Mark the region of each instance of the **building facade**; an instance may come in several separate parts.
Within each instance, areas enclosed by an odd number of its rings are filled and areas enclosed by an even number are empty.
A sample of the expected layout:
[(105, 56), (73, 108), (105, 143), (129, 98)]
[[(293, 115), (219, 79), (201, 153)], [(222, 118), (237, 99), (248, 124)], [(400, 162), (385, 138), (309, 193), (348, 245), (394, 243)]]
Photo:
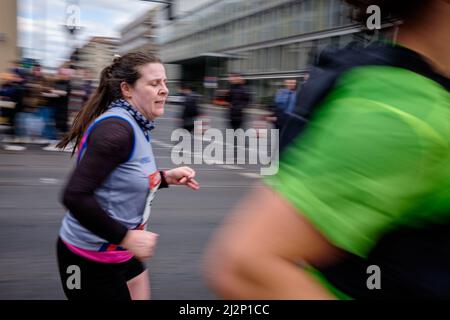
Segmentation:
[(177, 64), (181, 66), (181, 75), (179, 81), (193, 81), (205, 88), (205, 79), (217, 79), (219, 88), (225, 86), (227, 72), (238, 72), (243, 74), (254, 93), (257, 102), (267, 96), (271, 96), (284, 78), (296, 78), (300, 80), (306, 75), (308, 65), (315, 62), (320, 52), (327, 46), (342, 47), (354, 40), (366, 42), (379, 37), (383, 32), (378, 32), (369, 37), (350, 18), (351, 8), (340, 0), (211, 0), (168, 23), (160, 31), (161, 50), (160, 55), (167, 64)]
[(19, 55), (17, 43), (17, 0), (3, 0), (1, 5), (0, 16), (0, 72), (4, 71), (12, 66), (12, 62), (18, 59)]
[(77, 66), (86, 69), (90, 71), (91, 77), (95, 79), (99, 79), (101, 71), (103, 70), (103, 68), (112, 63), (115, 55), (118, 54), (119, 40), (115, 38), (103, 37), (92, 37), (85, 45), (78, 49), (78, 57)]
[(155, 17), (157, 13), (157, 9), (151, 9), (138, 18), (122, 28), (121, 33), (119, 52), (122, 55), (129, 52), (134, 51), (155, 52), (159, 51), (158, 50), (155, 39), (156, 38), (155, 31), (157, 27), (155, 21)]

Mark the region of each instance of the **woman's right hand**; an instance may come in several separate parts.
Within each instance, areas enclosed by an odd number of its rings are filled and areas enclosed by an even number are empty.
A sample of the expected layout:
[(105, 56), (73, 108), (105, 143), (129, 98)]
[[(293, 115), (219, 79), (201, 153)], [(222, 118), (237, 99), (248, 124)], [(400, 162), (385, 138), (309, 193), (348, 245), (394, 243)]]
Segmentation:
[(157, 242), (158, 234), (146, 231), (140, 230), (129, 230), (126, 234), (120, 245), (132, 253), (141, 261), (147, 260), (153, 255), (155, 247)]

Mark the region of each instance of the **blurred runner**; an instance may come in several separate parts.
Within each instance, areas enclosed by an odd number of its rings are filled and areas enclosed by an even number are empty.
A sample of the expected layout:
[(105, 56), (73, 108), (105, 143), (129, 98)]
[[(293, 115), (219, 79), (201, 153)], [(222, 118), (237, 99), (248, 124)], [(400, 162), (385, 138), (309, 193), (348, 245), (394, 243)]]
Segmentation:
[[(125, 300), (150, 298), (148, 272), (143, 262), (152, 256), (156, 246), (157, 234), (145, 230), (149, 219), (152, 201), (157, 190), (172, 184), (181, 185), (197, 190), (200, 186), (194, 179), (195, 171), (188, 167), (181, 167), (166, 171), (158, 171), (153, 154), (150, 131), (154, 128), (154, 120), (163, 115), (165, 101), (168, 94), (165, 69), (158, 57), (141, 53), (131, 53), (115, 59), (113, 64), (105, 68), (102, 72), (99, 87), (77, 116), (70, 131), (57, 147), (63, 148), (76, 140), (78, 156), (77, 165), (68, 182), (63, 195), (63, 203), (69, 210), (64, 217), (58, 238), (57, 253), (61, 280), (66, 296), (71, 299)], [(67, 271), (70, 266), (79, 266), (81, 274), (81, 289), (68, 289), (67, 282), (70, 275)]]
[(215, 292), (223, 298), (259, 299), (438, 298), (450, 298), (450, 179), (450, 2), (443, 0), (417, 1), (351, 1), (360, 14), (361, 21), (365, 23), (367, 6), (380, 5), (382, 15), (400, 17), (404, 22), (399, 31), (396, 43), (376, 43), (364, 49), (346, 49), (326, 60), (334, 62), (315, 68), (299, 96), (299, 103), (282, 135), (279, 173), (263, 180), (238, 207), (214, 238), (206, 257), (206, 276)]

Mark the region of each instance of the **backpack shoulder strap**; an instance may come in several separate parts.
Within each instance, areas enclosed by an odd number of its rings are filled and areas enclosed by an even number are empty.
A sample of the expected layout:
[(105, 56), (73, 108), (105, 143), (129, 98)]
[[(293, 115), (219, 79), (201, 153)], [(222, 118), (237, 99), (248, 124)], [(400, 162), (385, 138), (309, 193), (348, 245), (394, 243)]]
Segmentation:
[(282, 150), (304, 130), (308, 121), (313, 115), (316, 108), (332, 89), (340, 76), (347, 71), (355, 67), (371, 65), (388, 66), (396, 67), (406, 69), (422, 75), (435, 81), (450, 91), (450, 80), (435, 72), (427, 62), (417, 53), (409, 49), (399, 46), (376, 42), (363, 49), (352, 44), (341, 50), (326, 49), (321, 55), (317, 64), (311, 69), (309, 80), (300, 89), (297, 93), (297, 104), (294, 111), (286, 114), (285, 121), (282, 127), (280, 135), (280, 150)]

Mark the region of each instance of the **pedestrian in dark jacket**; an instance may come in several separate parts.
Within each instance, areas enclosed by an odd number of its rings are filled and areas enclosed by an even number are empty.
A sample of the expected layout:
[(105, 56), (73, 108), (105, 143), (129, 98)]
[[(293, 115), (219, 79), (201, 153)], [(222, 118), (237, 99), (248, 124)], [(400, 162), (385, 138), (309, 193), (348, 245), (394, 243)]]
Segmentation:
[(234, 130), (242, 128), (243, 116), (243, 110), (249, 105), (250, 99), (250, 95), (245, 85), (245, 81), (240, 74), (230, 74), (229, 78), (230, 86), (229, 90), (225, 98), (229, 105), (229, 113), (230, 125)]
[(15, 75), (11, 75), (9, 81), (4, 84), (0, 89), (0, 99), (14, 103), (14, 107), (1, 109), (1, 116), (5, 117), (10, 125), (10, 129), (9, 133), (12, 135), (16, 134), (15, 130), (16, 122), (15, 124), (16, 115), (20, 112), (22, 112), (23, 106), (23, 100), (25, 93), (24, 88), (22, 84), (23, 79)]
[(183, 124), (183, 128), (189, 131), (189, 132), (193, 132), (194, 128), (194, 121), (200, 114), (198, 103), (199, 96), (193, 90), (192, 86), (184, 84), (182, 88), (182, 91), (184, 98), (182, 116)]
[(285, 114), (294, 111), (296, 104), (296, 93), (297, 81), (294, 79), (286, 79), (284, 82), (284, 88), (278, 90), (275, 96), (274, 102), (276, 107), (275, 110), (275, 114), (276, 120), (275, 125), (277, 129), (282, 129), (285, 119)]

